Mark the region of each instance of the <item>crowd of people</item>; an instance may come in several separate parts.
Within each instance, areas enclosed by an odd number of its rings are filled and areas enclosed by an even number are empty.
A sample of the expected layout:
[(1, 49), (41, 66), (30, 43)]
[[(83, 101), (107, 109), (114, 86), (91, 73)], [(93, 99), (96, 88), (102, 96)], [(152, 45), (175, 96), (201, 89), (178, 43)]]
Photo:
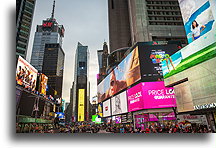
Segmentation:
[(17, 122), (16, 127), (16, 132), (19, 133), (101, 133), (100, 131), (105, 131), (103, 132), (102, 133), (211, 133), (215, 132), (213, 131), (209, 128), (203, 125), (199, 125), (193, 126), (190, 125), (184, 126), (176, 124), (161, 126), (151, 125), (144, 129), (138, 128), (134, 128), (132, 124), (125, 125), (121, 124), (111, 125), (110, 123), (109, 125), (105, 124), (82, 124), (66, 125), (44, 124), (33, 123), (23, 124), (25, 123), (19, 124)]

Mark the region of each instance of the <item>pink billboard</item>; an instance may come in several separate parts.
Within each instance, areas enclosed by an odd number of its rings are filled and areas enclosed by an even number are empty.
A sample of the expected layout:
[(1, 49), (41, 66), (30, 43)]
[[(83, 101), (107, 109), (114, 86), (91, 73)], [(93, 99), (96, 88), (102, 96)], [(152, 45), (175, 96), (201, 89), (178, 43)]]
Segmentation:
[(174, 89), (171, 87), (166, 87), (165, 88), (163, 80), (158, 82), (143, 82), (127, 90), (128, 100), (128, 110), (129, 112), (138, 110), (143, 109), (162, 108), (176, 107), (176, 99), (174, 93)]

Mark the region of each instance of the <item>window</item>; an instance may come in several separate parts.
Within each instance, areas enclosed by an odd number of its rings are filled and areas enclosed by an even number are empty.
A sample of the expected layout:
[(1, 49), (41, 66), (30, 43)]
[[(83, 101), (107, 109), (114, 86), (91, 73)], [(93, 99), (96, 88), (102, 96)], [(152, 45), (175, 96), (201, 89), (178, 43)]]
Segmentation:
[(85, 62), (79, 62), (79, 67), (85, 67)]
[(111, 0), (111, 8), (114, 9), (114, 0)]

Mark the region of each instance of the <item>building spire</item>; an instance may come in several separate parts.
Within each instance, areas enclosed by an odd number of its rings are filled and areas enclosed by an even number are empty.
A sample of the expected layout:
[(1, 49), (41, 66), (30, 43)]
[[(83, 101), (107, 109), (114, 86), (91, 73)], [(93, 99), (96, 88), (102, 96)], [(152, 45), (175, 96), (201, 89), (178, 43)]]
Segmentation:
[(53, 7), (51, 15), (51, 19), (55, 18), (54, 17), (55, 5), (55, 0), (53, 2)]

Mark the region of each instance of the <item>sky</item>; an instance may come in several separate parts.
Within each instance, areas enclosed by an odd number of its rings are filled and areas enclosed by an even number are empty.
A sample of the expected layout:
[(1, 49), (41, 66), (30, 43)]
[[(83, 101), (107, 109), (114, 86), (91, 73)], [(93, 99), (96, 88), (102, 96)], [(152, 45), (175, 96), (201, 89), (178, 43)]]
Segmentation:
[[(90, 53), (89, 69), (90, 93), (90, 99), (97, 94), (97, 86), (96, 75), (99, 71), (98, 66), (97, 50), (102, 50), (104, 40), (108, 43), (108, 8), (107, 0), (56, 0), (55, 13), (54, 17), (60, 25), (64, 25), (65, 31), (65, 36), (63, 40), (63, 49), (65, 53), (65, 57), (63, 83), (63, 93), (62, 98), (66, 100), (66, 102), (70, 102), (70, 88), (72, 87), (72, 83), (74, 79), (74, 73), (75, 53), (77, 46), (78, 42), (82, 43), (84, 46), (88, 46)], [(50, 17), (51, 15), (53, 0), (37, 0), (36, 3), (32, 25), (30, 37), (27, 54), (27, 61), (30, 61), (31, 57), (34, 38), (35, 33), (37, 25), (41, 25), (43, 20)]]

